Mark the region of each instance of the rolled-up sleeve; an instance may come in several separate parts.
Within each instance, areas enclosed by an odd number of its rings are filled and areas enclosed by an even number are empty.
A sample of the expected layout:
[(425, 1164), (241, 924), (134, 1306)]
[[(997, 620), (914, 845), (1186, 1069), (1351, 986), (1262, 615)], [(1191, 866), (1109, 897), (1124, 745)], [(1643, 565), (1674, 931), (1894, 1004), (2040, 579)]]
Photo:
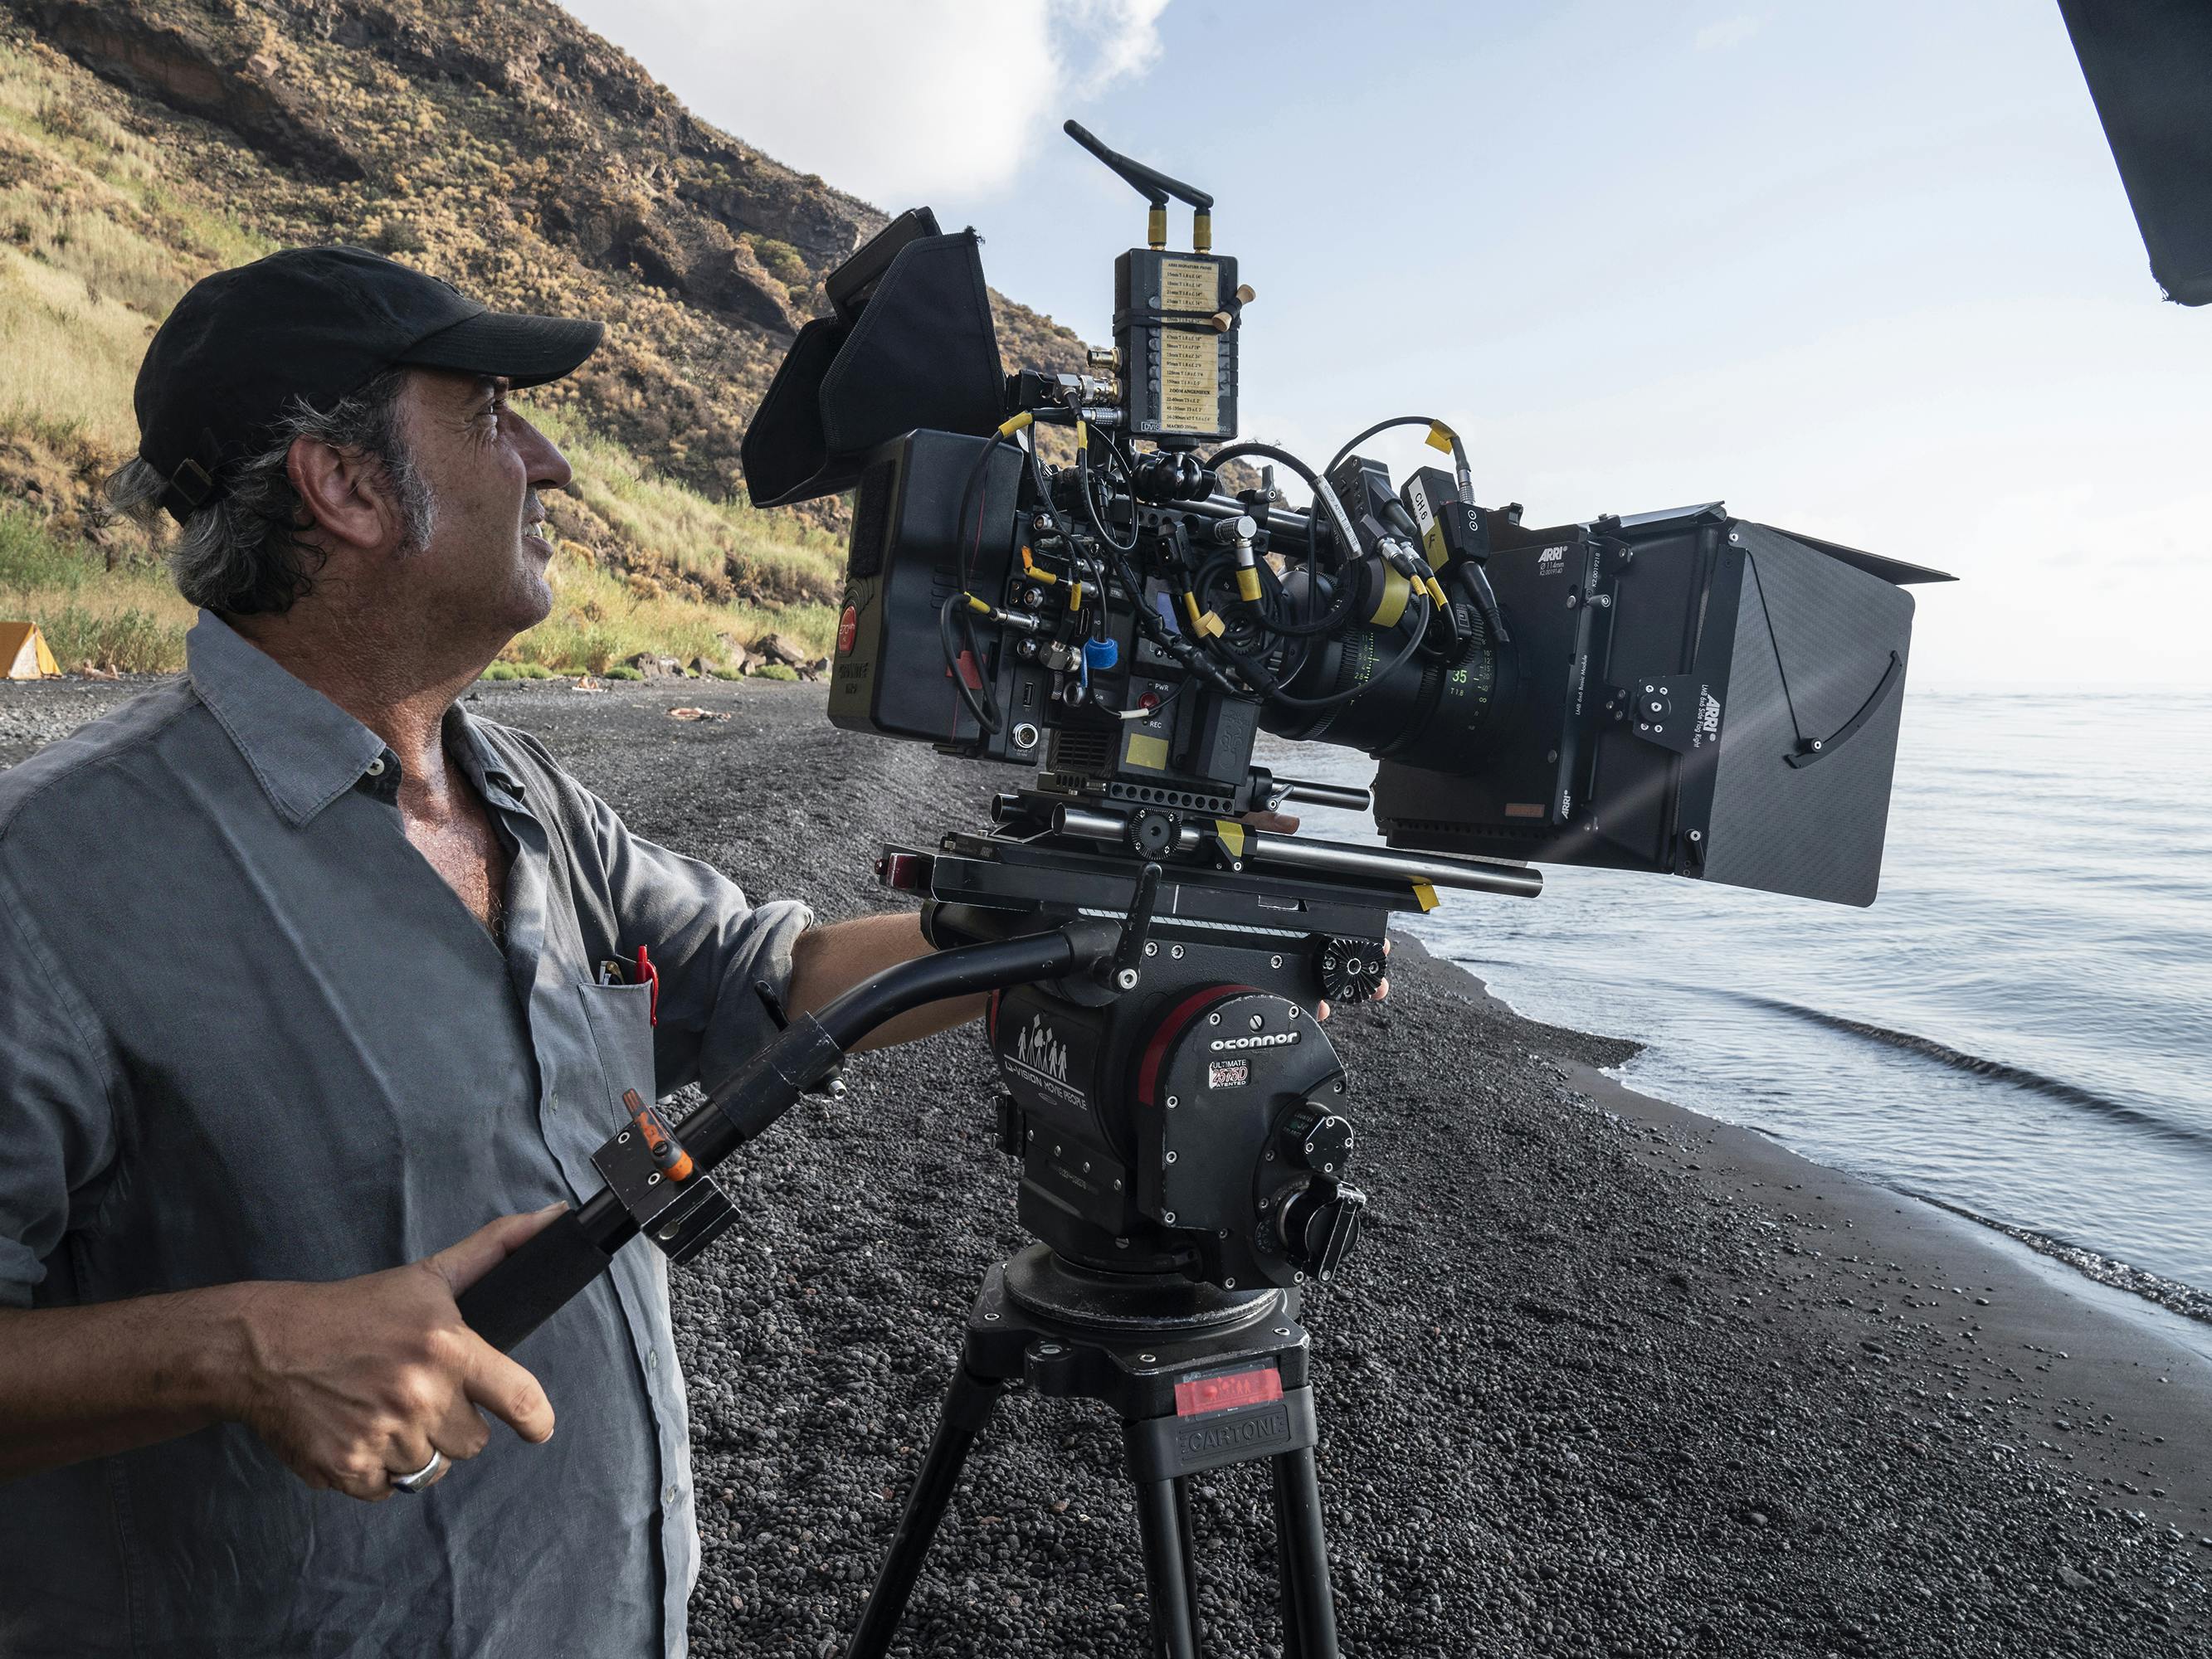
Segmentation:
[(46, 1272), (46, 1264), (71, 1228), (82, 1224), (92, 1190), (113, 1164), (118, 1140), (112, 1085), (112, 1055), (98, 1025), (0, 866), (0, 955), (7, 967), (0, 975), (0, 1305), (28, 1307)]
[(738, 884), (708, 863), (681, 855), (631, 833), (607, 804), (569, 781), (589, 823), (618, 938), (627, 951), (644, 944), (661, 984), (654, 1037), (657, 1088), (664, 1094), (696, 1080), (712, 1096), (724, 1089), (777, 1030), (756, 987), (764, 985), (780, 1006), (787, 1001), (793, 946), (814, 918), (806, 904), (788, 899), (751, 904)]

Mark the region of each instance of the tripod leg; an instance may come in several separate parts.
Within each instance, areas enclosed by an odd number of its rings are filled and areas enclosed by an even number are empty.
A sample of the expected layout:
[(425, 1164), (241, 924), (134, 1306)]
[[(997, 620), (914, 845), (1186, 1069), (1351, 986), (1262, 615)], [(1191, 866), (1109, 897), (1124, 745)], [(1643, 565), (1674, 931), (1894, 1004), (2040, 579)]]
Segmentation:
[(1314, 1451), (1310, 1447), (1272, 1457), (1276, 1495), (1279, 1571), (1285, 1591), (1285, 1659), (1338, 1659), (1339, 1653)]
[(957, 1482), (969, 1451), (1001, 1395), (999, 1383), (975, 1378), (963, 1363), (957, 1368), (931, 1443), (917, 1474), (897, 1529), (858, 1627), (847, 1650), (847, 1659), (882, 1659), (888, 1650), (928, 1548)]
[(1154, 1659), (1199, 1659), (1188, 1557), (1185, 1547), (1176, 1480), (1135, 1481), (1134, 1486), (1154, 1640)]
[(1269, 1460), (1274, 1516), (1279, 1605), (1284, 1631), (1283, 1659), (1307, 1659), (1298, 1607), (1290, 1540), (1293, 1524), (1280, 1458)]
[(1194, 1533), (1189, 1513), (1188, 1477), (1178, 1477), (1172, 1482), (1178, 1540), (1182, 1556), (1188, 1623), (1194, 1650), (1202, 1655), (1205, 1647), (1194, 1543)]

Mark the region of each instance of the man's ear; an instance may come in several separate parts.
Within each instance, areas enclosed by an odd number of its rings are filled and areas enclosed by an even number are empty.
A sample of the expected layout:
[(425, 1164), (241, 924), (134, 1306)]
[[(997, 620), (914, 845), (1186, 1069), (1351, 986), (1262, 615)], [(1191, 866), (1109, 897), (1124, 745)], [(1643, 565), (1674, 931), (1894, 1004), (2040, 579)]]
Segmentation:
[(403, 516), (382, 466), (371, 458), (346, 451), (321, 441), (303, 437), (295, 440), (288, 456), (287, 474), (314, 528), (343, 544), (367, 552), (397, 544), (404, 534)]

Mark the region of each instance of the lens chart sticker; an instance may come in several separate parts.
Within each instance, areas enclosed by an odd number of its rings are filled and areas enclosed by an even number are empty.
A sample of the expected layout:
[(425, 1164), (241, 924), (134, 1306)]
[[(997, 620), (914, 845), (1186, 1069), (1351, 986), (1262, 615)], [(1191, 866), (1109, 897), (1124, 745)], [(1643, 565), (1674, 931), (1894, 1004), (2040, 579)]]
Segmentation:
[(1159, 411), (1164, 428), (1175, 431), (1209, 432), (1220, 426), (1220, 355), (1222, 337), (1209, 330), (1204, 333), (1172, 328), (1163, 331)]
[(1209, 315), (1220, 308), (1220, 268), (1212, 262), (1169, 258), (1161, 260), (1159, 270), (1159, 309), (1167, 312), (1201, 313)]

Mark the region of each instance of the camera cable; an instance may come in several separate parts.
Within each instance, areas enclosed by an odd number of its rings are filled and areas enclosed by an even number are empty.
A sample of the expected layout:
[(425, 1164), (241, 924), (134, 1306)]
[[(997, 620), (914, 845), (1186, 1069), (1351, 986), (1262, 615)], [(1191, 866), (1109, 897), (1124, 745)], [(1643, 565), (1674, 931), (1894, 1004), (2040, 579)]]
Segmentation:
[[(1339, 568), (1345, 568), (1358, 554), (1361, 545), (1335, 493), (1324, 478), (1294, 455), (1273, 446), (1257, 442), (1232, 444), (1207, 458), (1204, 465), (1213, 470), (1227, 460), (1256, 456), (1287, 466), (1307, 483), (1314, 495), (1313, 509), (1309, 515), (1309, 599), (1318, 592), (1318, 582), (1312, 568), (1312, 556), (1317, 550), (1316, 524), (1325, 505), (1332, 522), (1333, 534), (1340, 550)], [(1272, 618), (1270, 625), (1280, 633), (1292, 637), (1318, 635), (1334, 631), (1349, 617), (1356, 597), (1352, 583), (1340, 581), (1333, 602), (1321, 616), (1300, 623)]]
[(1401, 416), (1376, 423), (1349, 440), (1333, 458), (1324, 471), (1333, 472), (1360, 444), (1380, 434), (1402, 426), (1424, 425), (1429, 428), (1428, 444), (1437, 448), (1448, 448), (1453, 459), (1455, 479), (1462, 502), (1474, 505), (1470, 470), (1463, 445), (1455, 429), (1443, 421), (1426, 416)]

